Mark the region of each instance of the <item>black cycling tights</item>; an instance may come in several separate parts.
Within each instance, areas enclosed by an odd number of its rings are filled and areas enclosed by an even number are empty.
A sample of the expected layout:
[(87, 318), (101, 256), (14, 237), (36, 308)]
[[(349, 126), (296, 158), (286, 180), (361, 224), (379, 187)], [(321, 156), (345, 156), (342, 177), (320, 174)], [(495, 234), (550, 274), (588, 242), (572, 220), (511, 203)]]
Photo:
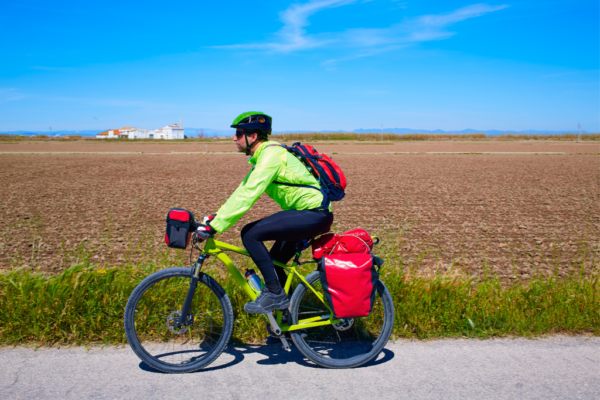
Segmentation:
[[(280, 212), (247, 225), (241, 231), (242, 242), (263, 276), (267, 289), (276, 292), (285, 284), (286, 274), (283, 268), (273, 264), (273, 260), (284, 263), (292, 259), (296, 252), (296, 243), (329, 231), (333, 221), (333, 213), (326, 211), (302, 210), (289, 210)], [(262, 241), (276, 240), (269, 253)]]

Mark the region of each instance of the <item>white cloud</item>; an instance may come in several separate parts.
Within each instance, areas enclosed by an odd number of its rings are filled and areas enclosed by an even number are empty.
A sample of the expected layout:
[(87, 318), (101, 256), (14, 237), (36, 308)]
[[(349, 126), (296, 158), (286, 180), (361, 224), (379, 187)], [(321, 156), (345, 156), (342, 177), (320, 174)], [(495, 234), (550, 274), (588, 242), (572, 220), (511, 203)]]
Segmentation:
[(108, 99), (72, 97), (45, 97), (44, 100), (56, 102), (76, 102), (80, 104), (85, 104), (106, 107), (125, 107), (153, 109), (160, 108), (171, 108), (180, 106), (180, 105), (168, 103), (148, 101), (144, 100)]
[(446, 39), (456, 34), (446, 29), (452, 25), (470, 18), (477, 17), (509, 7), (508, 5), (491, 6), (486, 4), (476, 4), (461, 8), (449, 13), (425, 15), (415, 18), (407, 19), (397, 24), (384, 28), (358, 28), (350, 29), (340, 32), (326, 32), (315, 34), (307, 33), (306, 27), (310, 25), (309, 17), (318, 12), (330, 8), (335, 8), (355, 3), (359, 0), (312, 0), (301, 4), (295, 3), (279, 14), (284, 26), (275, 34), (272, 42), (216, 46), (217, 48), (232, 49), (265, 50), (277, 53), (288, 53), (318, 48), (341, 48), (356, 49), (360, 52), (342, 58), (325, 61), (323, 65), (331, 70), (337, 62), (370, 56), (397, 49), (415, 43)]
[(242, 44), (219, 46), (215, 46), (216, 48), (270, 50), (276, 52), (288, 53), (294, 51), (304, 50), (323, 46), (331, 43), (331, 40), (324, 39), (320, 39), (315, 35), (307, 35), (305, 27), (309, 25), (308, 18), (319, 11), (329, 8), (335, 8), (357, 2), (359, 0), (313, 0), (301, 4), (295, 3), (279, 14), (280, 18), (284, 25), (282, 29), (275, 33), (276, 41), (264, 43)]
[(477, 4), (468, 6), (447, 14), (433, 15), (426, 15), (419, 18), (418, 19), (420, 26), (436, 27), (440, 27), (442, 28), (451, 24), (475, 17), (483, 15), (487, 13), (500, 10), (509, 7), (508, 5), (492, 6), (485, 4)]
[(572, 75), (577, 73), (580, 71), (573, 71), (569, 72), (559, 73), (543, 75), (542, 78), (551, 78), (563, 76)]
[(312, 1), (302, 4), (294, 4), (280, 14), (281, 19), (284, 23), (284, 27), (276, 34), (282, 39), (279, 43), (271, 43), (272, 49), (278, 51), (287, 52), (297, 50), (301, 50), (321, 46), (331, 42), (327, 40), (320, 40), (313, 36), (307, 35), (304, 28), (309, 25), (308, 17), (326, 8), (333, 8), (355, 3), (357, 0), (322, 0), (318, 1)]
[(426, 15), (411, 19), (407, 19), (399, 23), (387, 28), (373, 29), (351, 29), (341, 33), (346, 45), (352, 47), (373, 47), (382, 45), (401, 44), (408, 44), (428, 41), (445, 39), (455, 34), (455, 32), (448, 31), (447, 28), (454, 24), (470, 18), (481, 16), (487, 13), (500, 10), (509, 6), (505, 5), (495, 6), (490, 6), (483, 4), (476, 4), (456, 10), (450, 13), (434, 15)]
[(77, 70), (75, 68), (59, 67), (38, 66), (37, 66), (31, 66), (30, 68), (34, 70), (46, 71), (59, 72), (68, 72)]
[(330, 59), (320, 64), (329, 71), (334, 71), (336, 64), (340, 62), (347, 61), (360, 58), (369, 57), (386, 52), (399, 49), (407, 46), (397, 45), (391, 45), (393, 46), (380, 47), (369, 50), (356, 53), (352, 54), (348, 56), (336, 59)]
[(17, 101), (27, 98), (29, 96), (20, 92), (15, 88), (0, 88), (0, 103), (6, 103), (10, 102)]

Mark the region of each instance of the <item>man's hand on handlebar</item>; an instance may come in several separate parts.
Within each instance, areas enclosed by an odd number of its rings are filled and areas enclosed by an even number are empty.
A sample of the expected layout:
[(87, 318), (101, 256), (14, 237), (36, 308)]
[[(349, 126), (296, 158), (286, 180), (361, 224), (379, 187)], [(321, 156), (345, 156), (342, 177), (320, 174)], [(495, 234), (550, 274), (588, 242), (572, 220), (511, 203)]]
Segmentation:
[(215, 216), (211, 216), (209, 217), (204, 217), (203, 222), (205, 223), (195, 223), (196, 229), (193, 234), (197, 241), (203, 241), (209, 238), (213, 238), (215, 233), (218, 233), (208, 224)]
[(215, 219), (216, 215), (217, 214), (214, 214), (210, 216), (205, 216), (203, 219), (202, 224), (206, 224), (205, 225), (209, 224)]

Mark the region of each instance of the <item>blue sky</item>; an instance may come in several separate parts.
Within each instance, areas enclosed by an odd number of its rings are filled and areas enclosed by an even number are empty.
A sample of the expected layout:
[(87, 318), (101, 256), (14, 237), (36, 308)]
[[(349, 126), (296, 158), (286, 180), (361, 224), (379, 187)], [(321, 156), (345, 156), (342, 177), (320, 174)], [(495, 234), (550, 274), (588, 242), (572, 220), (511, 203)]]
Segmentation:
[(586, 131), (600, 132), (599, 31), (599, 1), (497, 1), (481, 3), (470, 1), (319, 0), (311, 1), (226, 2), (90, 1), (22, 1), (5, 3), (0, 18), (1, 51), (4, 56), (0, 68), (0, 131), (27, 130), (77, 130), (135, 126), (151, 130), (182, 119), (187, 127), (224, 129), (242, 111), (260, 110), (274, 116), (274, 130), (324, 130), (390, 127), (428, 129), (575, 130), (580, 122)]

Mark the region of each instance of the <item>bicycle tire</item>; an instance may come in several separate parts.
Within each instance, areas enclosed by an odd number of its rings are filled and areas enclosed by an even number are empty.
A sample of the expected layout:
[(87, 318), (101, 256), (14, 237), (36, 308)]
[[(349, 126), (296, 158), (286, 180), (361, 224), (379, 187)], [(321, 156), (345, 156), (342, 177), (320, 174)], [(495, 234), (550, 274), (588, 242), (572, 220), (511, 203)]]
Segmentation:
[[(349, 328), (341, 334), (332, 324), (321, 327), (308, 328), (301, 334), (296, 331), (291, 331), (292, 338), (301, 353), (314, 363), (322, 367), (338, 369), (358, 367), (372, 360), (379, 355), (390, 338), (394, 323), (394, 309), (392, 297), (384, 283), (379, 279), (377, 288), (376, 305), (369, 317), (355, 318)], [(310, 310), (309, 314), (330, 313), (321, 301), (311, 302), (307, 297), (316, 297), (305, 284), (301, 283), (297, 286), (291, 299), (290, 310), (292, 323), (297, 324), (299, 320), (299, 314), (307, 314), (302, 310)], [(305, 278), (307, 282), (322, 294), (320, 283), (320, 271), (314, 271)], [(375, 320), (375, 327), (368, 328), (366, 321), (372, 316)], [(370, 344), (367, 339), (376, 333), (377, 337)], [(383, 319), (380, 324), (376, 319), (382, 313)], [(366, 349), (363, 353), (357, 354), (362, 348)], [(349, 340), (344, 343), (343, 337)], [(316, 309), (322, 307), (321, 312)], [(328, 341), (329, 336), (333, 338)]]
[[(191, 277), (189, 268), (169, 268), (154, 273), (146, 278), (135, 288), (127, 302), (124, 315), (124, 325), (126, 337), (133, 351), (141, 360), (154, 369), (167, 373), (184, 373), (193, 372), (206, 367), (216, 360), (224, 350), (230, 339), (233, 329), (234, 316), (230, 300), (221, 285), (207, 274), (201, 273), (190, 311), (193, 321), (188, 327), (176, 328), (172, 323), (180, 311), (187, 293)], [(169, 298), (163, 299), (164, 293)], [(168, 351), (162, 354), (161, 349)], [(182, 361), (187, 357), (190, 361)]]

